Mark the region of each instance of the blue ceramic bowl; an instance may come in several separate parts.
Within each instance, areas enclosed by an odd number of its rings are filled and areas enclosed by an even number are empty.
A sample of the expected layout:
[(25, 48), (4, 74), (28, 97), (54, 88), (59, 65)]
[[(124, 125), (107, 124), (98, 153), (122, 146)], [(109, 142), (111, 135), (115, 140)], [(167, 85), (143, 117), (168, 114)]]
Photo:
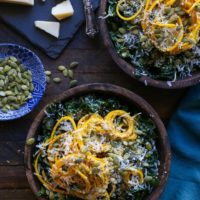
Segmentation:
[(45, 91), (46, 84), (46, 80), (45, 73), (43, 65), (40, 60), (33, 52), (26, 48), (15, 44), (11, 44), (3, 43), (4, 44), (0, 44), (0, 59), (3, 58), (10, 56), (15, 56), (24, 66), (24, 67), (32, 72), (32, 81), (34, 86), (34, 90), (32, 93), (32, 99), (29, 100), (17, 110), (11, 110), (6, 113), (3, 113), (0, 108), (0, 121), (12, 120), (18, 118), (19, 118), (27, 114), (32, 111), (34, 107), (38, 104), (43, 95)]

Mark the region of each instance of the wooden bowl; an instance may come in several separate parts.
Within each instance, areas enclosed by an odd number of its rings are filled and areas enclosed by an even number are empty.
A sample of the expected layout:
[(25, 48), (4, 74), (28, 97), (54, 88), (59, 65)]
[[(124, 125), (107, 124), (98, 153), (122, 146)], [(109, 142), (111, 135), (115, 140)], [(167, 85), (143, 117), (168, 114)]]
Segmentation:
[[(166, 81), (156, 80), (146, 76), (141, 76), (140, 78), (136, 78), (133, 74), (135, 70), (134, 66), (126, 61), (117, 54), (116, 49), (110, 37), (107, 24), (105, 19), (100, 19), (100, 28), (104, 43), (108, 50), (112, 58), (119, 67), (126, 73), (133, 78), (137, 80), (146, 85), (165, 89), (175, 89), (188, 87), (192, 85), (194, 85), (200, 82), (200, 72), (196, 72), (191, 75), (193, 76), (189, 76), (183, 79), (178, 79), (178, 80), (174, 82), (170, 82)], [(107, 13), (107, 10), (108, 0), (101, 0), (100, 7), (99, 16), (105, 16), (105, 13)]]
[[(171, 155), (170, 148), (167, 135), (166, 130), (163, 124), (158, 115), (154, 110), (147, 102), (137, 95), (123, 88), (116, 86), (108, 84), (94, 83), (96, 84), (90, 84), (79, 86), (62, 93), (61, 95), (55, 98), (55, 101), (66, 100), (79, 96), (92, 93), (108, 94), (108, 95), (117, 97), (127, 103), (137, 108), (145, 115), (151, 118), (154, 122), (157, 128), (158, 137), (157, 141), (157, 145), (159, 156), (160, 163), (161, 163), (159, 171), (160, 175), (160, 183), (151, 193), (148, 198), (150, 200), (154, 200), (158, 199), (160, 195), (163, 190), (168, 177), (169, 172)], [(25, 145), (25, 154), (24, 158), (25, 164), (26, 175), (31, 188), (34, 194), (37, 195), (41, 185), (34, 174), (33, 163), (33, 156), (34, 145), (30, 146)], [(36, 117), (31, 126), (28, 133), (27, 138), (32, 138), (32, 137), (36, 138), (40, 131), (42, 121), (45, 115), (44, 111), (45, 107)], [(44, 198), (38, 197), (39, 200)]]

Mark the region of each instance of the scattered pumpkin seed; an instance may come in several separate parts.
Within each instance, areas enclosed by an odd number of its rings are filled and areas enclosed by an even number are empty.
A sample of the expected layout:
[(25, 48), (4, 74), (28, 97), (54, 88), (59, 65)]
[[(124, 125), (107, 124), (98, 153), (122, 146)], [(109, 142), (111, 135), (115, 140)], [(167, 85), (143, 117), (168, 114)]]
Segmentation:
[(68, 77), (68, 70), (66, 68), (63, 72), (63, 75), (66, 77)]
[(58, 65), (58, 70), (62, 72), (63, 71), (67, 68), (66, 67), (62, 65), (60, 65), (59, 67)]
[(72, 79), (73, 79), (73, 71), (72, 70), (68, 70), (68, 77)]
[(76, 80), (71, 80), (69, 84), (69, 86), (70, 88), (75, 87), (78, 83), (78, 81)]
[(49, 83), (50, 83), (50, 77), (46, 75), (46, 82)]
[(76, 68), (79, 64), (79, 62), (75, 61), (74, 61), (70, 63), (69, 67), (72, 69)]
[(61, 82), (61, 78), (57, 77), (56, 77), (52, 80), (56, 83), (60, 83)]
[(47, 70), (46, 72), (45, 70), (45, 74), (48, 76), (49, 76), (53, 73), (51, 71)]

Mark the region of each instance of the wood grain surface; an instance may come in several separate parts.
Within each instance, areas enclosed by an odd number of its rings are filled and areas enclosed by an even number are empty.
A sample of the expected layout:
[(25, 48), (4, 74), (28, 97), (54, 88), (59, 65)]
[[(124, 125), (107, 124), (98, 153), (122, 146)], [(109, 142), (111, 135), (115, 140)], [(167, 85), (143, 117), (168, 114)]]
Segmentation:
[[(46, 55), (37, 48), (32, 45), (20, 35), (0, 21), (0, 43), (7, 42), (16, 43), (27, 47), (35, 52), (41, 59), (45, 67), (53, 72), (54, 76), (61, 75), (56, 68), (59, 64), (67, 64), (72, 61), (76, 60), (80, 62), (79, 66), (75, 71), (75, 76), (79, 83), (79, 84), (99, 82), (103, 82), (115, 84), (131, 90), (138, 94), (148, 101), (166, 123), (176, 108), (187, 89), (173, 90), (165, 90), (148, 87), (146, 87), (140, 83), (134, 80), (117, 67), (103, 44), (102, 39), (99, 34), (95, 39), (90, 39), (84, 34), (85, 29), (84, 25), (75, 36), (73, 40), (60, 57), (56, 60), (49, 59)], [(4, 122), (0, 122), (0, 200), (31, 200), (35, 198), (30, 189), (27, 181), (24, 169), (24, 163), (23, 159), (24, 155), (24, 144), (27, 133), (31, 124), (35, 117), (44, 105), (51, 101), (53, 97), (68, 89), (68, 81), (65, 80), (58, 85), (52, 83), (48, 85), (43, 99), (33, 112), (22, 118), (12, 121)]]

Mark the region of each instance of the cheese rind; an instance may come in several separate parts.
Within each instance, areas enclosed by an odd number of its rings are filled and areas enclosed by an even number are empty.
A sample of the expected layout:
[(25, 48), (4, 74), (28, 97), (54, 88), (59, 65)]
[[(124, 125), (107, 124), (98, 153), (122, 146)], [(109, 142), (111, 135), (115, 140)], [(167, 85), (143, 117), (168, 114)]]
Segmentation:
[(34, 4), (34, 0), (0, 0), (0, 4), (1, 2), (4, 3), (10, 3), (17, 4), (28, 5), (33, 6)]
[(61, 20), (71, 16), (74, 14), (74, 10), (70, 1), (71, 0), (68, 0), (64, 1), (58, 4), (54, 7), (52, 8), (51, 12), (54, 17), (59, 20)]
[(60, 28), (60, 24), (59, 22), (45, 21), (35, 21), (34, 23), (36, 27), (44, 31), (57, 38), (59, 37)]

